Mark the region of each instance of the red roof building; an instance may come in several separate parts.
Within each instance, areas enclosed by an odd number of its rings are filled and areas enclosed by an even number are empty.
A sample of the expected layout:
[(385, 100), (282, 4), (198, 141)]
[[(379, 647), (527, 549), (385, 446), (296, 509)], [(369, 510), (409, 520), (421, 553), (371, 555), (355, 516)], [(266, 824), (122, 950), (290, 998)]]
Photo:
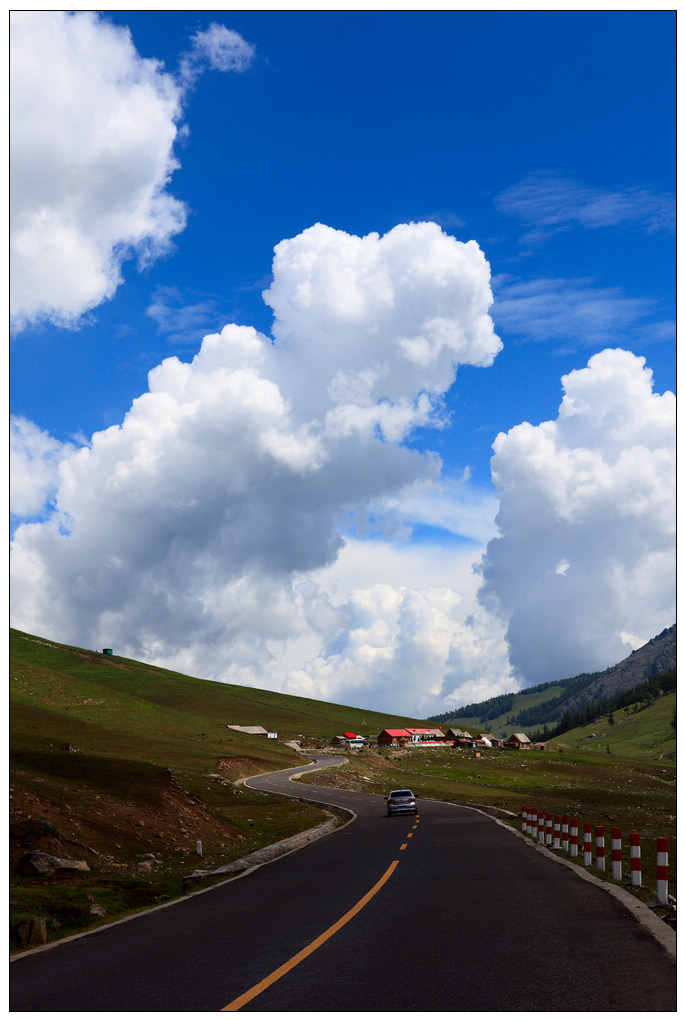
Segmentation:
[(410, 740), (410, 735), (407, 729), (385, 729), (378, 737), (377, 744), (387, 746), (405, 744)]
[(447, 739), (441, 730), (436, 728), (408, 728), (407, 730), (410, 735), (413, 742), (442, 742)]

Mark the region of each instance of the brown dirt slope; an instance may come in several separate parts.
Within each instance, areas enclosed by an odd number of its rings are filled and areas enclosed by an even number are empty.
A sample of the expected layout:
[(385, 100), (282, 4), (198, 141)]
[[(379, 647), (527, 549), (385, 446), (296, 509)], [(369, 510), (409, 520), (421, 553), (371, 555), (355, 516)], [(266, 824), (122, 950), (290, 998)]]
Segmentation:
[[(26, 850), (38, 849), (56, 856), (85, 860), (93, 871), (100, 873), (116, 872), (133, 863), (146, 851), (165, 857), (174, 852), (194, 853), (197, 840), (218, 849), (239, 845), (245, 839), (230, 823), (210, 811), (201, 800), (184, 789), (170, 776), (158, 804), (151, 806), (128, 804), (117, 798), (93, 793), (91, 807), (56, 802), (37, 793), (15, 787), (10, 792), (11, 819), (10, 824), (10, 869), (14, 871)], [(19, 825), (28, 819), (49, 821), (54, 830), (23, 834), (26, 828)]]

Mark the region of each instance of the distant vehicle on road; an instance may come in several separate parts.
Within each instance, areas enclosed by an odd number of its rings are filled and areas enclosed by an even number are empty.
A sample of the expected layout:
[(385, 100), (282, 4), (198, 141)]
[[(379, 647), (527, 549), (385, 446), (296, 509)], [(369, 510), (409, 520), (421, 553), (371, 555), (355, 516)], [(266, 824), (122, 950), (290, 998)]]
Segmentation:
[(400, 813), (411, 813), (416, 815), (417, 811), (417, 805), (415, 797), (412, 791), (408, 789), (391, 791), (386, 800), (387, 804), (387, 815), (390, 816)]

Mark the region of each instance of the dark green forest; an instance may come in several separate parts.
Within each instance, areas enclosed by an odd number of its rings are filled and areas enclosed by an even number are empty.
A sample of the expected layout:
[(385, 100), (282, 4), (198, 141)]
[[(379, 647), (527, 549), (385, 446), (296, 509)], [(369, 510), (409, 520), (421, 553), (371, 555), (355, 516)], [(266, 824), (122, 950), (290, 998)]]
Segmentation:
[(562, 693), (555, 697), (537, 704), (529, 709), (522, 709), (508, 719), (508, 725), (519, 725), (525, 727), (532, 723), (545, 723), (557, 720), (559, 715), (556, 711), (573, 696), (581, 691), (603, 672), (594, 672), (540, 684), (518, 692), (499, 695), (477, 703), (468, 704), (450, 711), (432, 716), (427, 719), (441, 723), (452, 720), (475, 717), (478, 722), (485, 723), (512, 711), (515, 698), (524, 694), (529, 695), (545, 691), (549, 689), (562, 687)]
[[(676, 667), (653, 677), (631, 689), (624, 690), (613, 697), (589, 704), (578, 711), (565, 711), (556, 726), (549, 729), (546, 725), (530, 736), (533, 742), (545, 741), (556, 737), (576, 728), (590, 723), (600, 717), (609, 716), (612, 724), (611, 716), (614, 711), (633, 706), (635, 713), (648, 706), (662, 696), (676, 690)], [(671, 725), (676, 729), (676, 713)]]

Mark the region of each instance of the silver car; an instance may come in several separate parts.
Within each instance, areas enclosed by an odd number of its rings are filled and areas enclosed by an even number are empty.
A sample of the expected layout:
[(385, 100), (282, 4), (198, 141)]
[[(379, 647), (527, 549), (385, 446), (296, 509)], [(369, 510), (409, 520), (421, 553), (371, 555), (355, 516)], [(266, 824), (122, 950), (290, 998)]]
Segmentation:
[(416, 815), (417, 811), (417, 803), (414, 795), (412, 791), (407, 789), (391, 791), (386, 799), (387, 807), (387, 815), (390, 816), (400, 813), (410, 813)]

